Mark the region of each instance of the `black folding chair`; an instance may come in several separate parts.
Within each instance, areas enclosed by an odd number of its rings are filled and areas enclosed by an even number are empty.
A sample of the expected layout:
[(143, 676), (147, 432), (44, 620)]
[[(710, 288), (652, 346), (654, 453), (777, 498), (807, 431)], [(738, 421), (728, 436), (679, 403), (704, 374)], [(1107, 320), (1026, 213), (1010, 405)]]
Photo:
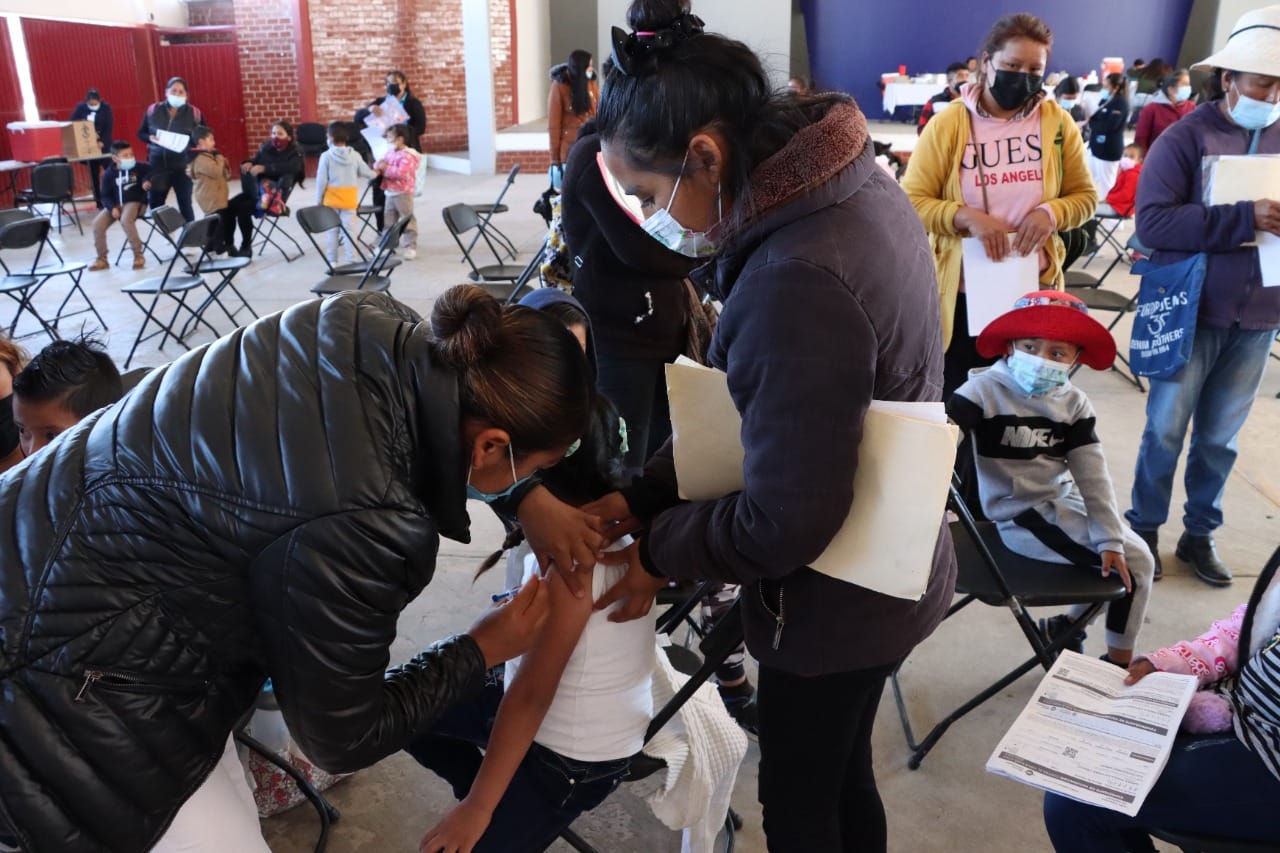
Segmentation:
[(502, 263), (477, 267), (470, 251), (463, 243), (460, 235), (480, 226), (480, 218), (471, 206), (460, 203), (443, 208), (442, 215), (446, 226), (462, 253), (464, 262), (470, 265), (472, 271), (468, 276), (497, 298), (503, 300), (508, 299), (514, 291), (516, 282), (525, 273), (525, 268)]
[(376, 238), (379, 233), (378, 218), (384, 208), (368, 200), (381, 177), (375, 177), (366, 184), (359, 198), (356, 215), (360, 223), (356, 236), (356, 240), (371, 248), (377, 243), (369, 243), (364, 236), (366, 231), (372, 231)]
[(502, 200), (512, 185), (521, 168), (520, 164), (514, 164), (499, 194), (493, 203), (469, 205), (482, 218), (477, 233), (472, 239), (467, 248), (468, 253), (473, 250), (477, 241), (483, 237), (500, 262), (502, 257), (490, 241), (490, 237), (497, 241), (504, 251), (510, 254), (512, 260), (517, 258), (518, 252), (512, 241), (495, 225), (490, 224), (495, 214), (508, 212), (509, 208)]
[[(280, 214), (274, 214), (267, 211), (262, 211), (256, 222), (254, 231), (250, 241), (250, 246), (256, 246), (254, 253), (261, 257), (266, 251), (269, 245), (275, 247), (289, 263), (303, 256), (304, 249), (289, 232), (280, 226), (280, 220), (289, 218), (290, 213), (287, 203), (293, 189), (292, 185), (285, 181), (282, 187), (283, 198), (286, 204), (284, 212)], [(297, 251), (297, 255), (291, 255), (281, 242), (277, 242), (277, 238), (289, 241)]]
[[(1139, 293), (1137, 291), (1129, 298), (1115, 291), (1105, 289), (1101, 285), (1115, 264), (1112, 264), (1099, 280), (1082, 271), (1069, 270), (1064, 273), (1065, 285), (1068, 292), (1084, 301), (1089, 310), (1111, 312), (1115, 315), (1107, 326), (1108, 331), (1112, 331), (1124, 316), (1136, 308)], [(1110, 368), (1141, 392), (1145, 393), (1146, 387), (1141, 378), (1134, 373), (1131, 365), (1123, 350), (1117, 350), (1117, 361), (1128, 370), (1122, 370), (1116, 363)], [(1127, 259), (1132, 253), (1141, 257), (1149, 251), (1139, 243), (1135, 235), (1129, 238), (1122, 249)], [(1076, 364), (1070, 372), (1073, 377), (1082, 365)]]
[(302, 122), (295, 127), (295, 140), (304, 157), (318, 157), (327, 149), (327, 127), (323, 124), (312, 122)]
[[(727, 657), (737, 649), (744, 637), (740, 599), (731, 607), (702, 638), (699, 647), (700, 657), (689, 649), (674, 645), (667, 646), (666, 650), (674, 668), (688, 676), (688, 680), (652, 718), (644, 738), (646, 744), (669, 722), (678, 714), (680, 709), (714, 673)], [(710, 583), (704, 582), (689, 596), (659, 618), (658, 633), (669, 633), (684, 621), (705, 595)], [(664, 769), (667, 765), (662, 760), (645, 755), (642, 751), (631, 758), (631, 764), (622, 781), (639, 781)], [(735, 834), (743, 825), (740, 817), (731, 808), (726, 816), (724, 827), (726, 840), (725, 853), (731, 853), (735, 848)], [(579, 853), (600, 853), (570, 827), (561, 833), (560, 838)]]
[[(8, 337), (17, 338), (16, 330), (24, 313), (28, 314), (39, 323), (40, 327), (52, 340), (58, 338), (55, 326), (44, 319), (31, 301), (48, 278), (37, 271), (45, 248), (48, 244), (46, 238), (51, 226), (48, 219), (29, 215), (25, 218), (10, 217), (11, 221), (0, 227), (0, 268), (3, 272), (0, 282), (0, 292), (17, 302), (18, 307), (7, 328)], [(5, 260), (5, 253), (35, 249), (29, 265), (24, 263), (20, 266), (15, 262), (12, 267)]]
[(43, 162), (34, 167), (31, 174), (30, 189), (19, 194), (16, 203), (23, 204), (34, 213), (36, 205), (52, 205), (57, 222), (58, 234), (62, 231), (61, 220), (63, 215), (72, 216), (81, 235), (83, 231), (75, 205), (74, 194), (74, 174), (71, 164), (64, 160), (60, 162)]
[[(184, 325), (178, 336), (183, 339), (189, 336), (211, 306), (216, 304), (236, 329), (239, 325), (235, 316), (242, 310), (247, 311), (255, 320), (259, 317), (233, 282), (238, 273), (251, 263), (251, 258), (236, 256), (214, 258), (203, 252), (196, 265), (187, 267), (186, 273), (203, 276), (214, 275), (219, 277), (216, 284), (210, 285), (208, 279), (205, 280), (207, 295)], [(221, 297), (227, 289), (238, 301), (240, 305), (233, 310), (228, 309)]]
[[(1033, 656), (942, 719), (917, 743), (899, 681), (901, 663), (891, 676), (893, 691), (911, 755), (907, 766), (914, 771), (951, 725), (1039, 665), (1048, 670), (1059, 653), (1109, 603), (1125, 596), (1124, 584), (1115, 573), (1105, 578), (1092, 568), (1023, 558), (1004, 546), (993, 522), (977, 522), (953, 483), (949, 505), (960, 520), (951, 524), (958, 566), (956, 592), (964, 596), (947, 610), (947, 620), (973, 601), (1009, 609), (1033, 651)], [(1026, 609), (1033, 606), (1059, 607), (1086, 604), (1088, 609), (1054, 637), (1044, 635)]]
[[(146, 211), (139, 216), (139, 222), (145, 222), (149, 227), (142, 247), (144, 256), (149, 251), (159, 264), (165, 263), (167, 259), (161, 257), (151, 243), (153, 238), (158, 235), (176, 251), (173, 235), (179, 232), (186, 223), (181, 214), (175, 207), (163, 205), (157, 208)], [(121, 245), (114, 263), (119, 265), (128, 247), (127, 242)]]
[[(321, 205), (297, 209), (295, 216), (303, 231), (324, 262), (329, 276), (340, 276), (363, 275), (367, 270), (370, 258), (346, 228), (339, 213), (335, 209)], [(353, 248), (360, 261), (337, 265), (329, 260), (327, 252), (318, 241), (318, 237), (337, 232), (340, 240), (346, 240)], [(385, 267), (388, 271), (403, 263), (401, 258), (394, 255), (387, 259)]]
[[(203, 324), (216, 337), (218, 333), (198, 312), (202, 306), (193, 306), (186, 303), (189, 293), (206, 285), (202, 274), (187, 271), (200, 268), (207, 256), (207, 246), (220, 223), (216, 215), (185, 224), (175, 244), (176, 250), (162, 277), (145, 279), (128, 285), (122, 289), (145, 315), (124, 364), (126, 371), (140, 343), (161, 336), (160, 350), (170, 337), (187, 351), (191, 349), (175, 327), (182, 312), (186, 312), (195, 325)], [(174, 300), (174, 312), (167, 321), (155, 315), (162, 295)], [(189, 251), (198, 252), (196, 260), (192, 263), (183, 254)], [(157, 330), (147, 335), (148, 326), (155, 324)]]
[(1125, 216), (1112, 211), (1095, 213), (1094, 220), (1096, 227), (1095, 247), (1083, 265), (1085, 269), (1096, 258), (1103, 246), (1109, 246), (1115, 251), (1116, 256), (1103, 274), (1102, 279), (1120, 262), (1127, 259), (1126, 247), (1121, 244), (1117, 236), (1118, 230), (1127, 222), (1132, 222), (1133, 216)]
[(357, 290), (384, 292), (389, 289), (391, 272), (397, 264), (393, 263), (395, 250), (398, 248), (401, 235), (411, 220), (411, 217), (402, 217), (382, 235), (376, 250), (357, 280), (354, 275), (346, 274), (331, 275), (313, 287), (312, 292), (318, 295), (327, 295), (346, 291)]

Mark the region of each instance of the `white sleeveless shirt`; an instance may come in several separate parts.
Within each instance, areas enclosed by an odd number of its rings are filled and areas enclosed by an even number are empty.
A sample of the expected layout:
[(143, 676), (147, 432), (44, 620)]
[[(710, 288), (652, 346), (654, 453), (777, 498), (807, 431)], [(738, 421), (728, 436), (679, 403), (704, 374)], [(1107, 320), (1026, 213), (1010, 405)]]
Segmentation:
[[(608, 622), (608, 616), (616, 607), (592, 613), (568, 661), (554, 699), (534, 739), (540, 745), (571, 759), (593, 762), (608, 761), (628, 757), (640, 751), (653, 711), (651, 681), (654, 664), (656, 612), (651, 611), (647, 617), (623, 623)], [(598, 600), (627, 570), (622, 566), (597, 565), (593, 573), (591, 599)], [(513, 562), (522, 563), (524, 580), (538, 570), (536, 559), (526, 544), (513, 553)], [(511, 684), (522, 663), (519, 657), (506, 663), (506, 681)], [(611, 549), (621, 549), (631, 542), (626, 536)]]

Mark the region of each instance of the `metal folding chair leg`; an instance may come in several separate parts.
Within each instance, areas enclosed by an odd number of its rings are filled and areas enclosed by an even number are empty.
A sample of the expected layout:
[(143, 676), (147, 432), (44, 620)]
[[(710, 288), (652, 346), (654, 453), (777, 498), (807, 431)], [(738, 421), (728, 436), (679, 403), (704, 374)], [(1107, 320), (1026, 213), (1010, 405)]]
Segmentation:
[[(159, 229), (150, 215), (144, 218), (140, 217), (138, 221), (144, 221), (150, 226), (146, 236), (143, 240), (142, 247), (142, 253), (144, 256), (149, 252), (157, 262), (163, 264), (166, 260), (161, 258), (155, 248), (151, 246), (151, 240)], [(119, 266), (128, 248), (128, 242), (126, 241), (121, 244), (113, 265)]]
[[(71, 287), (59, 306), (54, 319), (51, 325), (56, 329), (63, 318), (85, 313), (92, 313), (96, 318), (102, 329), (106, 330), (109, 328), (80, 283), (83, 275), (83, 270), (76, 274), (70, 276), (73, 282)], [(87, 307), (68, 313), (63, 312), (71, 299), (77, 292), (83, 300)]]
[[(1015, 603), (1010, 606), (1019, 607), (1018, 622), (1037, 654), (1024, 662), (954, 710), (930, 729), (920, 741), (916, 742), (899, 681), (900, 664), (890, 677), (895, 699), (908, 745), (912, 752), (908, 762), (909, 769), (917, 770), (924, 758), (953, 724), (1019, 679), (1038, 665), (1048, 670), (1057, 656), (1076, 634), (1076, 628), (1083, 630), (1105, 606), (1105, 602), (1098, 602), (1089, 606), (1084, 614), (1070, 623), (1069, 629), (1052, 642), (1042, 636), (1024, 609)], [(976, 599), (969, 596), (950, 610), (947, 616)]]
[[(306, 250), (286, 231), (279, 227), (280, 216), (265, 215), (258, 219), (250, 242), (251, 246), (255, 245), (261, 237), (263, 245), (257, 253), (260, 258), (265, 253), (267, 244), (274, 247), (284, 256), (286, 261), (291, 263), (304, 255)], [(297, 255), (290, 255), (287, 249), (274, 239), (277, 235), (289, 241), (297, 251)]]
[[(43, 332), (49, 336), (51, 340), (58, 340), (58, 335), (55, 326), (47, 322), (35, 307), (32, 300), (43, 284), (42, 282), (25, 290), (6, 293), (19, 305), (9, 325), (7, 332), (8, 336), (14, 340), (24, 339)], [(29, 314), (40, 326), (40, 330), (18, 335), (16, 331), (20, 320), (24, 313)]]

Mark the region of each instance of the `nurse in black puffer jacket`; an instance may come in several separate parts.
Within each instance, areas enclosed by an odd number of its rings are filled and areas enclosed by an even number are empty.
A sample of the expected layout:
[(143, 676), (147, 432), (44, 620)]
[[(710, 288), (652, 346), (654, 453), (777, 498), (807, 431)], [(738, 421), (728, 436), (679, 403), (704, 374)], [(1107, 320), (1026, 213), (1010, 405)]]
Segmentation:
[(157, 369), (119, 403), (96, 413), (0, 479), (0, 839), (29, 852), (138, 851), (172, 848), (194, 816), (204, 829), (194, 850), (264, 850), (253, 810), (214, 809), (206, 793), (219, 786), (223, 804), (248, 797), (241, 777), (236, 791), (229, 736), (269, 676), (293, 736), (308, 757), (329, 771), (355, 771), (405, 747), (447, 707), (481, 685), (485, 669), (528, 648), (547, 600), (535, 581), (514, 602), (481, 618), (467, 634), (448, 638), (385, 674), (399, 614), (432, 578), (440, 536), (468, 541), (467, 488), (493, 494), (562, 457), (588, 421), (591, 393), (588, 367), (576, 339), (552, 318), (527, 308), (503, 307), (476, 286), (461, 286), (438, 299), (429, 326), (389, 296), (351, 293), (294, 306)]

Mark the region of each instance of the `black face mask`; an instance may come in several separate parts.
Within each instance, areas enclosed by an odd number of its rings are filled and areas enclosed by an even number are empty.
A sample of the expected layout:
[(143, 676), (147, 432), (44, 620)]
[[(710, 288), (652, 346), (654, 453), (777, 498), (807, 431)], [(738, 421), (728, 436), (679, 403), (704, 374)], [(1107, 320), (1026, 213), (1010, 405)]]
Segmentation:
[(997, 70), (993, 81), (987, 87), (996, 102), (1003, 110), (1016, 110), (1028, 101), (1030, 97), (1041, 90), (1043, 83), (1042, 75), (1002, 70)]
[(12, 394), (0, 399), (0, 459), (8, 456), (19, 444), (19, 435), (13, 417)]
[(392, 96), (399, 96), (401, 89), (398, 83), (390, 83), (385, 87), (388, 94)]

